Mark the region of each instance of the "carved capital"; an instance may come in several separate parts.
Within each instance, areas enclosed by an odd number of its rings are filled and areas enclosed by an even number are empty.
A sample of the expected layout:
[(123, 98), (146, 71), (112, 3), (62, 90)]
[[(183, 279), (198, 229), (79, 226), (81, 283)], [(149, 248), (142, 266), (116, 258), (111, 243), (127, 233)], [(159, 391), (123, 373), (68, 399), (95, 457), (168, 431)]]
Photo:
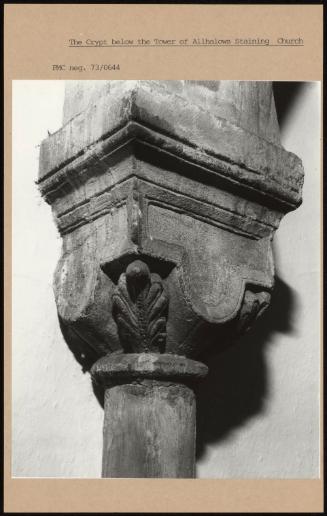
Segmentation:
[(303, 179), (301, 160), (281, 147), (271, 83), (227, 81), (105, 81), (93, 84), (93, 97), (83, 82), (68, 85), (64, 127), (41, 144), (39, 188), (46, 201), (51, 204), (63, 242), (63, 250), (55, 275), (55, 293), (59, 317), (69, 345), (89, 355), (91, 361), (114, 351), (172, 353), (195, 358), (209, 345), (219, 351), (223, 338), (246, 331), (267, 307), (274, 282), (272, 239), (283, 216), (300, 204)]

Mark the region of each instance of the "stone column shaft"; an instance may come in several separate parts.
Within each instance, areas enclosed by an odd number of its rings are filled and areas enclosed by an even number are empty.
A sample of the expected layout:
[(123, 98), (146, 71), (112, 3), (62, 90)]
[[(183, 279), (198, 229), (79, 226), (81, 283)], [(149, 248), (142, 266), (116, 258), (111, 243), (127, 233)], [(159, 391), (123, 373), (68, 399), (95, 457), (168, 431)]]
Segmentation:
[(195, 440), (195, 397), (193, 391), (189, 388), (181, 384), (152, 380), (143, 380), (113, 387), (106, 390), (105, 397), (105, 408), (102, 477), (175, 478), (194, 478)]
[(134, 354), (117, 354), (101, 359), (93, 366), (92, 375), (105, 386), (105, 410), (103, 434), (103, 460), (102, 477), (177, 478), (193, 478), (195, 470), (196, 402), (193, 388), (195, 381), (206, 375), (208, 369), (201, 363), (175, 355), (146, 353)]

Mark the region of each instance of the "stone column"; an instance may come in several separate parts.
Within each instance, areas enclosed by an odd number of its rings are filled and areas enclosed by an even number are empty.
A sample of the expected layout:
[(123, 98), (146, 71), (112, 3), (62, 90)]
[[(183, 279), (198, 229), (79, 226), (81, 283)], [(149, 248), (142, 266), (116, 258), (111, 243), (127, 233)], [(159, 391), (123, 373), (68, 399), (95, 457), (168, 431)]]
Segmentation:
[(195, 445), (195, 383), (206, 374), (207, 368), (201, 362), (201, 354), (209, 347), (221, 352), (238, 335), (248, 330), (269, 304), (274, 281), (272, 239), (282, 217), (301, 203), (303, 172), (301, 160), (281, 147), (271, 82), (208, 81), (68, 81), (66, 90), (63, 127), (41, 143), (39, 188), (46, 201), (50, 203), (63, 241), (62, 254), (55, 273), (54, 287), (59, 319), (68, 345), (85, 369), (91, 369), (93, 381), (105, 391), (103, 465), (103, 477), (193, 477)]
[(103, 382), (105, 387), (105, 412), (103, 438), (103, 477), (148, 477), (189, 478), (194, 477), (195, 437), (195, 428), (196, 406), (192, 383), (206, 374), (206, 366), (200, 363), (178, 355), (168, 354), (138, 353), (124, 354), (119, 353), (99, 359), (93, 367), (93, 374)]

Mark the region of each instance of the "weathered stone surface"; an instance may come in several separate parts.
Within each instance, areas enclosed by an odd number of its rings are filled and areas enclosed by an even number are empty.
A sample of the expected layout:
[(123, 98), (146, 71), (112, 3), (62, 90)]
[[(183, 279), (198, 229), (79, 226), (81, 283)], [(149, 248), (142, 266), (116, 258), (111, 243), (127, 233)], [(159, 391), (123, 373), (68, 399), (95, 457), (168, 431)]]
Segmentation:
[(99, 97), (106, 96), (113, 96), (127, 87), (136, 88), (140, 85), (143, 87), (147, 84), (149, 88), (165, 91), (166, 95), (179, 96), (192, 104), (228, 121), (273, 143), (280, 145), (280, 137), (271, 86), (270, 82), (226, 81), (180, 81), (68, 81), (66, 87), (66, 93), (64, 109), (63, 122), (65, 124), (84, 111), (98, 103)]
[[(300, 160), (280, 146), (277, 121), (270, 83), (226, 81), (215, 82), (191, 81), (73, 81), (68, 83), (63, 128), (43, 142), (41, 147), (39, 187), (46, 200), (52, 204), (56, 222), (63, 239), (63, 251), (55, 276), (55, 290), (59, 316), (64, 327), (86, 341), (99, 356), (121, 347), (116, 324), (112, 316), (112, 296), (119, 278), (131, 261), (139, 258), (150, 267), (151, 274), (159, 274), (169, 298), (166, 347), (168, 351), (194, 356), (201, 352), (201, 347), (211, 343), (219, 347), (219, 335), (223, 325), (240, 317), (246, 291), (262, 292), (266, 299), (273, 286), (273, 262), (271, 252), (271, 241), (283, 214), (299, 205), (304, 172)], [(202, 342), (205, 334), (207, 343)]]
[(68, 344), (81, 362), (86, 361), (96, 382), (106, 389), (103, 476), (193, 476), (195, 422), (192, 382), (206, 373), (204, 366), (189, 359), (199, 357), (210, 346), (218, 352), (237, 335), (248, 330), (269, 304), (274, 281), (274, 268), (271, 243), (282, 217), (301, 203), (303, 168), (299, 158), (281, 147), (271, 83), (227, 81), (72, 81), (67, 84), (63, 127), (41, 143), (40, 155), (39, 188), (46, 201), (51, 204), (63, 244), (61, 257), (55, 273), (54, 288), (60, 322)]
[(137, 379), (153, 379), (166, 381), (168, 380), (172, 381), (177, 379), (181, 382), (194, 382), (206, 376), (207, 372), (207, 368), (203, 363), (192, 360), (179, 355), (169, 354), (159, 354), (148, 352), (143, 353), (113, 353), (99, 359), (92, 367), (92, 374), (96, 381), (104, 386), (115, 384), (121, 380), (123, 381)]
[(194, 478), (195, 430), (195, 397), (193, 391), (186, 386), (176, 383), (160, 382), (149, 380), (116, 386), (106, 390), (105, 399), (105, 409), (102, 477), (157, 478)]
[(166, 342), (166, 324), (168, 303), (168, 299), (163, 287), (162, 280), (158, 274), (151, 274), (147, 265), (139, 259), (128, 265), (126, 272), (122, 274), (119, 280), (117, 288), (113, 295), (113, 316), (118, 328), (119, 338), (122, 346), (126, 352), (147, 352), (151, 351), (160, 353), (164, 351)]
[[(246, 184), (285, 200), (296, 205), (300, 202), (303, 173), (300, 160), (293, 154), (284, 150), (278, 142), (276, 118), (270, 83), (248, 83), (242, 88), (234, 88), (235, 81), (224, 82), (213, 98), (209, 97), (202, 103), (192, 101), (195, 94), (201, 95), (204, 88), (194, 81), (193, 96), (187, 95), (187, 88), (178, 93), (171, 91), (173, 81), (116, 81), (108, 81), (109, 85), (105, 85), (104, 90), (86, 109), (74, 117), (59, 131), (50, 136), (41, 146), (40, 161), (40, 185), (44, 194), (52, 184), (53, 175), (60, 169), (62, 182), (74, 180), (72, 169), (81, 166), (100, 165), (106, 154), (111, 153), (135, 139), (185, 159), (189, 159), (214, 170), (218, 176)], [(221, 110), (214, 111), (220, 91), (222, 96), (219, 103), (225, 106), (224, 117), (220, 117)], [(248, 130), (236, 124), (244, 118), (253, 122), (249, 125), (242, 123)], [(75, 167), (65, 167), (73, 162)], [(232, 106), (226, 111), (226, 105)], [(250, 111), (252, 116), (246, 116)]]
[(92, 368), (92, 374), (95, 380), (105, 387), (105, 405), (102, 477), (189, 478), (194, 477), (195, 432), (195, 412), (196, 408), (195, 397), (192, 386), (207, 374), (207, 367), (203, 364), (178, 355), (147, 353), (113, 353), (97, 361)]

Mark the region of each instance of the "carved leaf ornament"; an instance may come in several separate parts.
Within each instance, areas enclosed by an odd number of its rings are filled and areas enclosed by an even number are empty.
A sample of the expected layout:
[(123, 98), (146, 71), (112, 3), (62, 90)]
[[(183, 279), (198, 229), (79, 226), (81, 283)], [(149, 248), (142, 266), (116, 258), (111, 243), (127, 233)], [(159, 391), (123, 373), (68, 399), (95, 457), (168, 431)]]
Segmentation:
[(113, 295), (113, 316), (117, 325), (120, 340), (125, 352), (129, 353), (154, 352), (162, 353), (165, 349), (166, 337), (166, 325), (168, 305), (168, 298), (165, 292), (160, 275), (151, 273), (148, 266), (140, 260), (136, 260), (128, 266), (125, 273), (121, 274), (115, 291)]

